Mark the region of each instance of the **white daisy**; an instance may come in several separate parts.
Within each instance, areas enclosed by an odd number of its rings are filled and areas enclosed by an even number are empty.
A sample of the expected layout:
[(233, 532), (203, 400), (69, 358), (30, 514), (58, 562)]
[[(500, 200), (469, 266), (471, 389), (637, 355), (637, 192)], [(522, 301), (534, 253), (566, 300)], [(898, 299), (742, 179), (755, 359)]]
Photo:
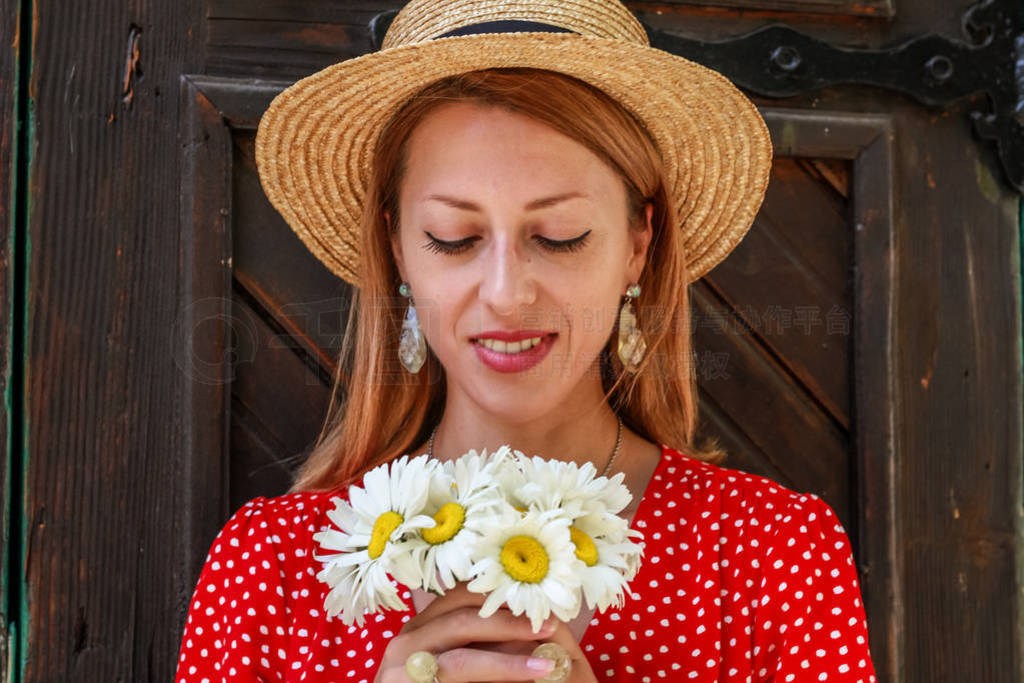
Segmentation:
[(629, 537), (642, 538), (642, 533), (628, 528), (623, 532), (605, 533), (607, 525), (592, 524), (593, 517), (580, 517), (569, 528), (576, 556), (584, 565), (580, 576), (584, 598), (588, 606), (603, 612), (611, 605), (621, 607), (624, 601), (626, 585), (636, 575), (643, 550), (643, 544), (633, 542)]
[(620, 472), (610, 478), (597, 475), (596, 468), (589, 461), (582, 465), (572, 462), (548, 460), (535, 456), (531, 458), (518, 457), (516, 461), (522, 473), (523, 484), (514, 492), (516, 496), (528, 506), (543, 510), (563, 509), (573, 520), (583, 515), (603, 519), (610, 515), (616, 515), (628, 505), (633, 497), (623, 484), (624, 474)]
[(621, 606), (626, 586), (638, 571), (643, 545), (632, 542), (631, 538), (642, 538), (642, 532), (630, 529), (627, 521), (618, 514), (628, 505), (633, 496), (623, 484), (624, 474), (619, 473), (612, 477), (596, 476), (597, 472), (591, 463), (578, 464), (534, 457), (517, 459), (526, 481), (515, 493), (529, 508), (542, 511), (560, 511), (571, 520), (570, 532), (576, 556), (584, 565), (580, 575), (584, 597), (588, 605), (603, 611), (612, 605)]
[(511, 453), (507, 446), (488, 456), (486, 449), (480, 455), (473, 449), (455, 460), (442, 463), (435, 471), (431, 479), (425, 513), (433, 515), (435, 526), (420, 528), (419, 533), (411, 535), (400, 544), (419, 568), (423, 589), (441, 594), (455, 586), (457, 581), (466, 581), (472, 578), (472, 550), (479, 537), (477, 528), (501, 506), (503, 498), (494, 472)]
[(313, 537), (324, 550), (338, 553), (313, 556), (324, 565), (316, 578), (332, 587), (323, 603), (330, 618), (340, 613), (346, 625), (364, 622), (364, 613), (376, 611), (382, 606), (392, 609), (405, 608), (388, 573), (403, 583), (416, 585), (422, 580), (418, 568), (396, 544), (406, 533), (434, 523), (431, 517), (421, 514), (427, 498), (427, 489), (423, 485), (438, 464), (422, 456), (411, 459), (403, 457), (373, 469), (363, 477), (363, 487), (349, 486), (349, 502), (334, 497), (335, 508), (326, 513), (335, 527), (317, 533)]
[(525, 509), (526, 503), (518, 498), (518, 491), (527, 482), (519, 462), (527, 457), (521, 451), (512, 450), (508, 445), (504, 445), (494, 453), (497, 461), (493, 475), (498, 483), (501, 492), (506, 501), (514, 507)]
[(488, 520), (477, 544), (472, 572), (476, 577), (467, 585), (470, 592), (489, 593), (479, 613), (483, 618), (491, 615), (504, 603), (515, 615), (526, 614), (530, 619), (533, 630), (537, 632), (552, 612), (560, 619), (567, 622), (577, 615), (581, 605), (580, 592), (583, 563), (576, 557), (569, 533), (569, 520), (557, 511), (542, 512), (530, 511), (522, 513), (506, 503), (499, 513)]

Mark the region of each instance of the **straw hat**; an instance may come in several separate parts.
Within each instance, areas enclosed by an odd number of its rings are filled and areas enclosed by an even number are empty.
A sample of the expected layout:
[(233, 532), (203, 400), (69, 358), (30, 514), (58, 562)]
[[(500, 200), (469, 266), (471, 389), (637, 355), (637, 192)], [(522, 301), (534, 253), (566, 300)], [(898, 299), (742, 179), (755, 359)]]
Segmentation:
[(617, 0), (413, 0), (393, 19), (380, 51), (335, 64), (294, 83), (274, 99), (260, 121), (255, 146), (256, 159), (264, 193), (313, 254), (342, 279), (360, 285), (359, 234), (373, 151), (381, 129), (413, 94), (438, 79), (485, 68), (530, 67), (560, 72), (589, 83), (616, 99), (646, 127), (662, 153), (668, 190), (676, 204), (691, 280), (698, 279), (724, 258), (746, 234), (763, 199), (771, 165), (771, 144), (765, 123), (752, 103), (718, 72), (652, 47), (640, 22)]

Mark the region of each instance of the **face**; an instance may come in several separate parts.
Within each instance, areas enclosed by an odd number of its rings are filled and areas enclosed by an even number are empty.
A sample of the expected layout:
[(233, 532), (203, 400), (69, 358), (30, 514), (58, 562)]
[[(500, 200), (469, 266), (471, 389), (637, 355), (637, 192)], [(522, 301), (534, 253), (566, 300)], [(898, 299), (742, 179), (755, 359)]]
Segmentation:
[[(558, 410), (583, 396), (601, 395), (598, 358), (614, 327), (621, 299), (629, 283), (639, 281), (651, 233), (649, 208), (645, 230), (630, 230), (625, 187), (622, 178), (587, 148), (534, 119), (493, 107), (468, 103), (450, 103), (435, 109), (418, 125), (408, 142), (406, 170), (399, 193), (400, 226), (391, 246), (402, 278), (409, 283), (427, 342), (445, 368), (449, 394), (457, 392), (484, 411), (512, 421), (527, 421)], [(523, 332), (542, 343), (516, 355), (486, 348), (480, 337)]]

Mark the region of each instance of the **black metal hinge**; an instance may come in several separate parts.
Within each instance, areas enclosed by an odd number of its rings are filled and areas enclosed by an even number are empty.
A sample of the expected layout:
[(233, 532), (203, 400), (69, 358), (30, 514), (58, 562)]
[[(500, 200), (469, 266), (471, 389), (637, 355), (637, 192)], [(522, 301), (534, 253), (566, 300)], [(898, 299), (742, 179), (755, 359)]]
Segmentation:
[(652, 45), (715, 69), (746, 90), (765, 97), (787, 97), (841, 84), (865, 84), (902, 92), (929, 106), (943, 106), (980, 92), (987, 94), (988, 110), (971, 112), (974, 130), (981, 139), (995, 143), (1007, 181), (1019, 192), (1024, 192), (1024, 3), (1019, 0), (984, 0), (968, 9), (962, 17), (963, 41), (928, 34), (887, 49), (860, 50), (835, 47), (781, 25), (768, 26), (741, 37), (715, 42), (688, 39), (647, 28)]

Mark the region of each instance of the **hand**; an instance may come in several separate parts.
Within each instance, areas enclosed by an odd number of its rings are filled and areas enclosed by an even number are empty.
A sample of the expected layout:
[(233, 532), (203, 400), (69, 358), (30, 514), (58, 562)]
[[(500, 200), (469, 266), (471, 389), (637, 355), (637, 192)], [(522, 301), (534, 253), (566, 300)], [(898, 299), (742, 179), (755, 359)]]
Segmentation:
[[(492, 617), (482, 618), (477, 614), (486, 596), (470, 592), (461, 584), (432, 602), (405, 625), (400, 633), (391, 639), (385, 651), (375, 681), (379, 683), (410, 683), (405, 671), (405, 661), (412, 652), (427, 651), (435, 654), (439, 667), (438, 680), (447, 683), (470, 681), (529, 681), (545, 676), (550, 670), (551, 660), (530, 657), (528, 653), (542, 641), (565, 630), (559, 638), (573, 640), (565, 626), (552, 617), (538, 633), (533, 633), (528, 617), (514, 615), (506, 609), (499, 609)], [(499, 651), (511, 647), (518, 652)], [(573, 679), (587, 682), (592, 679)], [(580, 651), (573, 641), (574, 650)]]
[(557, 620), (557, 629), (550, 635), (545, 637), (544, 641), (557, 643), (563, 647), (568, 654), (572, 662), (571, 673), (564, 683), (596, 683), (597, 679), (587, 659), (567, 623)]
[[(541, 634), (536, 634), (535, 638), (542, 638), (542, 642), (552, 642), (561, 645), (571, 659), (572, 664), (570, 676), (562, 683), (596, 683), (597, 679), (586, 657), (567, 623), (555, 619), (556, 629), (549, 635), (541, 636), (548, 631), (542, 630)], [(525, 655), (529, 655), (539, 643), (537, 642), (525, 643), (521, 642), (489, 643), (487, 649), (502, 652)], [(510, 683), (512, 679), (493, 681), (493, 683)]]

